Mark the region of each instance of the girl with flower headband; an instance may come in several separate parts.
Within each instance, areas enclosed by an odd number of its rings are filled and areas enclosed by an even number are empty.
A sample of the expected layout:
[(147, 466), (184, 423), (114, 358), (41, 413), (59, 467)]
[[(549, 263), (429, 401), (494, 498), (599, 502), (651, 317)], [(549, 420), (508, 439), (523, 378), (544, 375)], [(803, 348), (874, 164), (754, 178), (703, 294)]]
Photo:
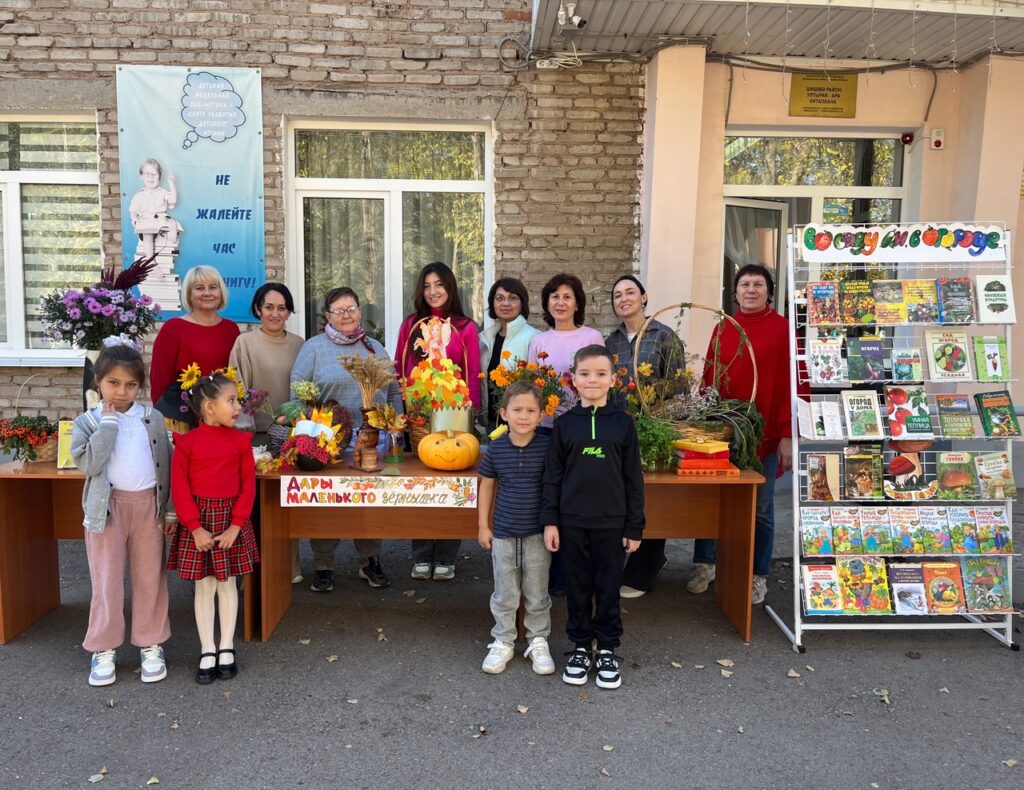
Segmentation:
[(162, 680), (167, 674), (162, 645), (169, 637), (168, 596), (164, 558), (165, 517), (170, 491), (171, 449), (162, 417), (150, 407), (135, 401), (147, 378), (143, 358), (136, 347), (121, 337), (104, 339), (104, 347), (94, 365), (94, 383), (102, 401), (74, 421), (71, 454), (77, 468), (86, 475), (83, 497), (85, 540), (92, 586), (89, 623), (83, 647), (92, 654), (89, 684), (97, 687), (114, 683), (116, 650), (124, 640), (125, 622), (123, 613), (125, 564), (130, 566), (132, 605), (131, 642), (141, 649), (141, 679), (145, 684)]
[[(250, 518), (255, 497), (255, 469), (249, 434), (234, 427), (241, 412), (239, 382), (221, 372), (181, 382), (192, 409), (201, 422), (196, 429), (177, 438), (171, 473), (172, 495), (178, 521), (167, 564), (168, 570), (177, 570), (181, 578), (195, 582), (195, 616), (201, 644), (201, 658), (195, 681), (203, 685), (235, 677), (238, 670), (235, 660), (234, 639), (238, 610), (237, 576), (251, 573), (259, 555)], [(220, 621), (219, 648), (215, 642), (215, 605)]]

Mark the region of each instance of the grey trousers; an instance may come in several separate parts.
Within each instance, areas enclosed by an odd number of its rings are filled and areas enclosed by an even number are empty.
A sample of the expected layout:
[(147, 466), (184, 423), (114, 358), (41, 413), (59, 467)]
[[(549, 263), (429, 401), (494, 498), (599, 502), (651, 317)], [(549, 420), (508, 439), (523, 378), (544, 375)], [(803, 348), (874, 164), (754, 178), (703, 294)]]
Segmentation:
[(494, 591), (490, 600), (490, 607), (496, 623), (490, 634), (495, 640), (511, 645), (515, 643), (517, 634), (516, 615), (521, 597), (525, 599), (525, 612), (524, 623), (528, 640), (538, 637), (549, 637), (551, 630), (551, 600), (548, 593), (548, 578), (551, 556), (545, 546), (542, 533), (522, 538), (494, 538), (492, 548)]
[[(310, 545), (314, 555), (314, 571), (327, 570), (334, 571), (336, 566), (336, 559), (335, 555), (340, 539), (310, 539)], [(369, 558), (380, 555), (382, 543), (380, 539), (353, 539), (353, 543), (357, 553), (360, 566), (364, 565)]]

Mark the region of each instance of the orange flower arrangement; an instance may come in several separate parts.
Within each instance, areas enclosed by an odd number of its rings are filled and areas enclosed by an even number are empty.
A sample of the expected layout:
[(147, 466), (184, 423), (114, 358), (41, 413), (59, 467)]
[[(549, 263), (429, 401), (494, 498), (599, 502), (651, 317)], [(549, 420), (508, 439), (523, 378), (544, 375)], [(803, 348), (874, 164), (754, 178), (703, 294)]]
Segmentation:
[[(566, 390), (565, 383), (557, 371), (544, 363), (548, 355), (543, 352), (539, 355), (541, 363), (515, 359), (514, 364), (500, 365), (490, 373), (492, 396), (500, 402), (505, 389), (514, 382), (524, 379), (530, 382), (540, 390), (545, 414), (552, 417), (565, 396)], [(503, 361), (508, 362), (512, 361), (511, 352), (503, 351), (501, 355)]]

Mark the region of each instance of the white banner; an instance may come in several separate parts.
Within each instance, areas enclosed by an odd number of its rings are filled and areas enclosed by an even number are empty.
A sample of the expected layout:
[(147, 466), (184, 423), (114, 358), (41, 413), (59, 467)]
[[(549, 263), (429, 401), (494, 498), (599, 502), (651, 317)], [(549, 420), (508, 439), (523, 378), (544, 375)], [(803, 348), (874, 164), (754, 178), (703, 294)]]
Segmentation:
[(440, 508), (477, 508), (477, 478), (472, 476), (340, 476), (302, 475), (282, 475), (281, 480), (281, 506), (286, 507), (417, 507)]
[(796, 243), (804, 261), (818, 263), (847, 263), (851, 261), (909, 263), (944, 263), (980, 261), (1002, 261), (1006, 258), (1005, 229), (999, 226), (962, 223), (863, 225), (840, 225), (814, 224), (796, 227)]

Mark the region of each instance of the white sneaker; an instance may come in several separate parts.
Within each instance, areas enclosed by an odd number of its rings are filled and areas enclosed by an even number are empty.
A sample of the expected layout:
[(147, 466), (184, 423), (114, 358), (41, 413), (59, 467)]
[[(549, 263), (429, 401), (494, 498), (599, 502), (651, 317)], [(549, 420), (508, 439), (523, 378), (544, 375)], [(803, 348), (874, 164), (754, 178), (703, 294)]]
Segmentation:
[(687, 584), (687, 590), (693, 594), (700, 594), (706, 592), (711, 582), (715, 580), (716, 566), (712, 564), (698, 563), (694, 572)]
[(495, 641), (488, 645), (489, 651), (482, 664), (482, 669), (485, 673), (492, 674), (499, 674), (504, 671), (508, 663), (514, 657), (514, 646), (499, 641)]
[(763, 603), (765, 599), (767, 590), (767, 577), (756, 575), (753, 577), (752, 594), (752, 604), (755, 605)]
[(432, 567), (431, 563), (415, 563), (411, 573), (411, 578), (421, 580), (427, 580), (431, 578), (432, 572)]
[(524, 652), (524, 658), (530, 659), (532, 663), (532, 668), (535, 673), (539, 675), (549, 675), (555, 673), (555, 664), (550, 652), (550, 648), (545, 638), (538, 636), (531, 640), (528, 646)]
[(294, 585), (296, 584), (300, 584), (304, 581), (304, 577), (300, 574), (296, 574), (296, 575), (292, 577), (291, 583)]
[(141, 678), (143, 682), (148, 683), (157, 682), (167, 677), (167, 671), (162, 646), (158, 645), (153, 645), (141, 649), (140, 653), (141, 659)]
[(645, 595), (646, 591), (637, 589), (627, 585), (622, 585), (620, 588), (620, 597), (625, 598), (638, 598)]
[(115, 662), (116, 650), (107, 650), (93, 653), (91, 661), (91, 669), (89, 677), (89, 684), (92, 686), (105, 686), (114, 683), (116, 679), (115, 670)]
[(438, 564), (434, 566), (433, 573), (433, 579), (436, 581), (447, 581), (455, 579), (455, 565)]

